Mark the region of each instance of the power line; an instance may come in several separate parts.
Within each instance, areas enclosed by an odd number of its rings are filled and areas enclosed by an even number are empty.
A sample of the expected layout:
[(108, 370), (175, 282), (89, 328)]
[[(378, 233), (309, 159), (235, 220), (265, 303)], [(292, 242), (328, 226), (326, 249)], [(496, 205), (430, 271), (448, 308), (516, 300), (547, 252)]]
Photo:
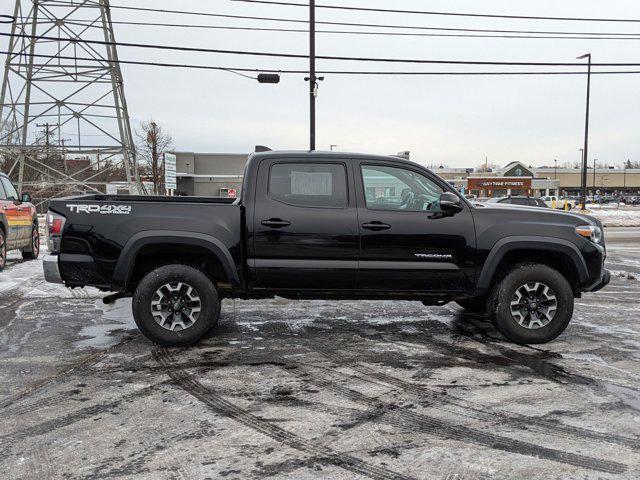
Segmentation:
[[(418, 71), (396, 71), (322, 70), (317, 73), (324, 75), (336, 75), (383, 76), (387, 75), (408, 76), (519, 76), (528, 75), (532, 76), (585, 75), (587, 72), (565, 71), (532, 71), (528, 72), (516, 71), (487, 71), (483, 72), (447, 71), (424, 72)], [(120, 59), (109, 62), (117, 64), (192, 69), (224, 71), (232, 73), (244, 72), (255, 73), (308, 74), (307, 70), (279, 69), (267, 69), (187, 64), (125, 60)], [(94, 61), (96, 59), (85, 57), (37, 54), (23, 54), (27, 57), (79, 61)], [(591, 75), (631, 75), (640, 74), (640, 70), (620, 70), (616, 71), (592, 71)], [(73, 64), (67, 65), (59, 65), (54, 65), (59, 68), (78, 66)], [(0, 51), (0, 54), (9, 54), (5, 51)]]
[[(570, 32), (541, 30), (520, 30), (498, 29), (477, 29), (442, 27), (428, 27), (424, 26), (368, 23), (341, 22), (331, 21), (323, 21), (317, 20), (316, 24), (323, 25), (396, 29), (421, 30), (451, 31), (485, 33), (529, 34), (538, 35), (578, 35), (601, 36), (638, 36), (640, 33), (632, 33), (626, 32), (622, 33), (610, 32)], [(308, 20), (279, 17), (259, 16), (224, 14), (194, 11), (162, 9), (145, 7), (141, 7), (118, 5), (111, 5), (111, 9), (120, 9), (168, 14), (173, 14), (219, 18), (226, 18), (291, 23), (308, 24)], [(55, 6), (55, 1), (47, 4)], [(78, 5), (79, 9), (84, 5)], [(124, 22), (112, 22), (115, 24)]]
[[(480, 34), (459, 34), (437, 33), (391, 32), (362, 31), (348, 30), (315, 30), (319, 34), (333, 34), (379, 36), (424, 37), (473, 38), (494, 38), (517, 39), (549, 39), (572, 40), (640, 40), (640, 33), (630, 36), (626, 34), (613, 34), (621, 36), (572, 36), (532, 35)], [(114, 21), (111, 23), (121, 25), (186, 28), (207, 29), (239, 31), (254, 31), (299, 33), (308, 34), (308, 29), (253, 27), (208, 25), (164, 23), (148, 22), (118, 21)], [(72, 22), (64, 22), (67, 24), (83, 26), (90, 25), (90, 21), (85, 22), (81, 21), (76, 21)]]
[[(391, 9), (367, 7), (359, 7), (336, 5), (328, 5), (318, 4), (317, 8), (354, 11), (361, 11), (383, 13), (394, 13), (439, 16), (446, 16), (488, 18), (514, 19), (533, 20), (568, 21), (609, 22), (640, 23), (640, 19), (604, 18), (572, 17), (536, 16), (513, 15), (497, 14), (486, 14), (455, 12), (426, 11)], [(303, 7), (308, 8), (308, 4), (303, 4), (283, 1), (271, 0), (230, 0), (236, 2), (274, 5)]]
[[(35, 40), (64, 41), (62, 42), (107, 45), (151, 49), (205, 53), (227, 54), (249, 56), (259, 56), (276, 58), (307, 59), (309, 55), (277, 52), (249, 51), (205, 48), (199, 47), (192, 47), (124, 42), (114, 42), (98, 40), (76, 39), (46, 36), (36, 36), (25, 34), (0, 33), (0, 36), (10, 36)], [(412, 59), (365, 57), (358, 57), (317, 55), (316, 59), (342, 61), (392, 63), (431, 64), (515, 66), (552, 66), (575, 67), (585, 67), (584, 63), (552, 62), (529, 62), (495, 61), (447, 60), (423, 59)], [(595, 67), (639, 67), (640, 63), (591, 63)]]

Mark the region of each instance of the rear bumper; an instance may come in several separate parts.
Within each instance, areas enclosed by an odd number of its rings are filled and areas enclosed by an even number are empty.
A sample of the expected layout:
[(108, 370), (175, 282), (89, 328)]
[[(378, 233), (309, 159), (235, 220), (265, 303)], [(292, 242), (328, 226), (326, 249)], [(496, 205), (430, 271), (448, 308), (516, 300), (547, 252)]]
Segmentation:
[(57, 255), (46, 255), (43, 259), (43, 267), (45, 280), (50, 283), (55, 283), (62, 284), (63, 282), (60, 272)]
[(610, 271), (606, 269), (603, 269), (601, 278), (592, 285), (588, 287), (585, 291), (588, 292), (594, 292), (598, 291), (602, 289), (609, 284), (611, 277)]

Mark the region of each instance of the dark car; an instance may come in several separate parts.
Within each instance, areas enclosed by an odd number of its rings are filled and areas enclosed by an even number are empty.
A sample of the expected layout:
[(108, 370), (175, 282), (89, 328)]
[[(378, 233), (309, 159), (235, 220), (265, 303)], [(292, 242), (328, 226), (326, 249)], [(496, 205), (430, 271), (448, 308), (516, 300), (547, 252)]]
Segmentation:
[(489, 199), (486, 203), (490, 204), (493, 203), (510, 205), (529, 206), (537, 207), (550, 208), (543, 199), (537, 197), (519, 196), (507, 196), (505, 197), (497, 197)]
[(0, 173), (0, 272), (6, 267), (7, 252), (11, 250), (21, 250), (24, 259), (34, 259), (38, 257), (40, 244), (38, 229), (38, 221), (35, 207), (30, 203), (32, 198), (27, 194), (19, 195), (7, 175)]
[(140, 330), (155, 343), (172, 346), (195, 344), (218, 320), (222, 298), (257, 299), (278, 296), (293, 299), (381, 299), (418, 300), (427, 305), (441, 305), (453, 300), (467, 310), (488, 313), (504, 336), (518, 343), (547, 343), (564, 331), (572, 316), (574, 297), (605, 287), (611, 275), (604, 269), (605, 246), (600, 221), (590, 217), (548, 209), (486, 204), (476, 208), (437, 175), (417, 164), (393, 157), (323, 152), (270, 152), (252, 154), (246, 167), (241, 198), (159, 197), (92, 195), (51, 201), (48, 217), (51, 254), (44, 259), (45, 277), (52, 282), (63, 282), (70, 287), (95, 286), (102, 290), (118, 292), (105, 300), (131, 295), (134, 317)]

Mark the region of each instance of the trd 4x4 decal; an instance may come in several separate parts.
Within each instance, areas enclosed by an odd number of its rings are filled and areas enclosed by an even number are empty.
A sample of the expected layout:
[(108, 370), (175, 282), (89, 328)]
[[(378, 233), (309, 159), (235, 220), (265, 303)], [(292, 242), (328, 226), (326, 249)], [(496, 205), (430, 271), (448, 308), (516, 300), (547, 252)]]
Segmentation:
[(107, 215), (105, 214), (118, 215), (126, 215), (130, 214), (132, 210), (132, 206), (128, 205), (94, 205), (72, 204), (65, 205), (73, 212), (77, 213), (96, 214), (100, 214)]

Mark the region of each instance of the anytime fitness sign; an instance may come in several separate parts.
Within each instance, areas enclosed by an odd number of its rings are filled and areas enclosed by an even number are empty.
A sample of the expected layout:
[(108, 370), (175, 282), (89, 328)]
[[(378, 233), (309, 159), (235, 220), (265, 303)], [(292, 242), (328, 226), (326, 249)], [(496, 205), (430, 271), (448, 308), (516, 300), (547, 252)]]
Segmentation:
[(493, 189), (506, 189), (531, 190), (531, 178), (511, 178), (503, 177), (501, 178), (468, 178), (468, 183), (467, 190)]

